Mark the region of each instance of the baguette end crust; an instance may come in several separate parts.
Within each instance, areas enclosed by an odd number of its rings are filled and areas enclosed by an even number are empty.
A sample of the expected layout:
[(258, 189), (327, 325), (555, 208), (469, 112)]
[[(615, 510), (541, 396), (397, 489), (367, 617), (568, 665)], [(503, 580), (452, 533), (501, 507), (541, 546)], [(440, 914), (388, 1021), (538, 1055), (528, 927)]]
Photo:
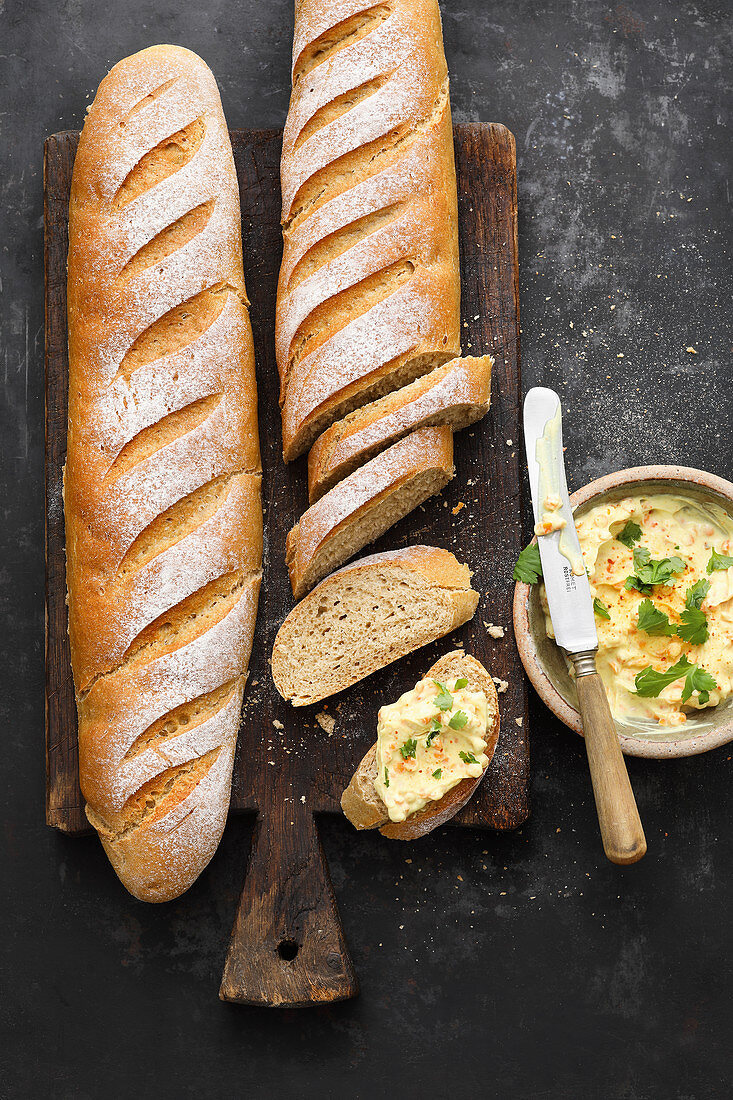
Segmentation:
[[(402, 822), (390, 822), (386, 807), (374, 788), (376, 773), (376, 742), (365, 755), (342, 796), (341, 803), (344, 814), (358, 830), (378, 828), (381, 834), (389, 839), (412, 840), (425, 835), (454, 817), (472, 796), (488, 770), (488, 763), (481, 776), (464, 780), (452, 788), (437, 802), (429, 804)], [(470, 689), (483, 691), (486, 696), (489, 720), (486, 755), (491, 763), (498, 739), (500, 723), (498, 699), (494, 683), (486, 669), (473, 657), (459, 650), (444, 654), (425, 675), (445, 682), (463, 676), (467, 677)]]
[(474, 615), (480, 595), (470, 587), (470, 570), (445, 549), (419, 546), (368, 556), (338, 570), (313, 589), (287, 616), (276, 636), (272, 656), (272, 676), (278, 692), (295, 706), (306, 706), (332, 696), (414, 650), (458, 628)]
[(86, 118), (74, 164), (69, 213), (68, 304), (69, 340), (69, 433), (64, 485), (70, 644), (79, 719), (80, 780), (88, 814), (123, 884), (141, 900), (168, 901), (188, 888), (211, 858), (224, 828), (243, 689), (255, 623), (262, 553), (261, 481), (252, 336), (243, 274), (239, 193), (231, 146), (215, 78), (200, 56), (180, 47), (161, 44), (120, 61), (103, 80)]
[(352, 0), (302, 0), (296, 8), (293, 87), (284, 136), (281, 169), (283, 201), (284, 249), (277, 297), (276, 350), (281, 382), (284, 457), (287, 462), (302, 454), (329, 424), (365, 402), (397, 388), (460, 353), (460, 284), (458, 266), (457, 199), (448, 81), (437, 0), (397, 0), (375, 5)]

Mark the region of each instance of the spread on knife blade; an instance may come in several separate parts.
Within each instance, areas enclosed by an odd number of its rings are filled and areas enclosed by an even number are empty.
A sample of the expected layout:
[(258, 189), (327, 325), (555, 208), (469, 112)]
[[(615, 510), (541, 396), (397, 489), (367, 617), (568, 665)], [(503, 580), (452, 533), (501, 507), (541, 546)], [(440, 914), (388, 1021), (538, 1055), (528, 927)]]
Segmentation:
[(583, 561), (565, 534), (567, 522), (560, 513), (562, 505), (560, 493), (560, 459), (552, 457), (559, 454), (560, 446), (561, 418), (561, 408), (559, 404), (555, 415), (547, 421), (542, 435), (537, 440), (535, 454), (539, 469), (539, 475), (537, 495), (537, 511), (539, 518), (534, 528), (535, 534), (539, 537), (550, 535), (555, 531), (560, 531), (558, 550), (568, 561), (574, 575), (581, 576), (584, 570)]

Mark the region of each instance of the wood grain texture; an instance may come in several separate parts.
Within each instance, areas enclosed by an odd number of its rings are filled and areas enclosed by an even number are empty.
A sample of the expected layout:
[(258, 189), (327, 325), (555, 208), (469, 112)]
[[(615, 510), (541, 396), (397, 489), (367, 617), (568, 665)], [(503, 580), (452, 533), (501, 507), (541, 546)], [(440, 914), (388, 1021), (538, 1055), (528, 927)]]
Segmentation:
[[(281, 131), (233, 131), (231, 135), (240, 186), (245, 268), (256, 352), (265, 521), (264, 576), (234, 774), (231, 810), (259, 812), (257, 834), (222, 986), (222, 997), (247, 1003), (311, 1003), (353, 995), (355, 985), (312, 815), (316, 812), (340, 813), (340, 796), (373, 738), (379, 704), (411, 687), (441, 654), (462, 644), (509, 687), (500, 697), (502, 726), (498, 747), (482, 786), (454, 823), (483, 828), (514, 829), (527, 818), (529, 772), (526, 686), (511, 632), (512, 569), (521, 545), (519, 325), (516, 220), (516, 159), (513, 136), (502, 126), (471, 124), (455, 126), (463, 303), (463, 351), (468, 354), (492, 353), (495, 361), (491, 411), (485, 420), (455, 436), (456, 478), (444, 492), (395, 526), (372, 547), (376, 551), (425, 542), (448, 548), (474, 570), (473, 585), (483, 594), (476, 617), (459, 631), (390, 667), (323, 705), (295, 711), (275, 692), (268, 663), (275, 634), (293, 602), (284, 558), (286, 533), (308, 506), (306, 460), (283, 466), (274, 342), (275, 295), (281, 253), (279, 173)], [(68, 132), (50, 137), (46, 144), (46, 306), (47, 664), (47, 822), (70, 833), (88, 832), (78, 782), (76, 718), (66, 631), (63, 513), (60, 482), (66, 442), (66, 268), (68, 196), (78, 133)], [(276, 948), (282, 937), (294, 937), (299, 950), (293, 959), (282, 959)], [(483, 624), (490, 621), (505, 628), (505, 638), (494, 641)], [(315, 719), (322, 711), (336, 719), (332, 734)], [(298, 893), (312, 880), (307, 898)], [(313, 927), (329, 930), (316, 937)]]
[(634, 864), (646, 854), (647, 846), (639, 814), (604, 687), (600, 676), (596, 673), (577, 676), (576, 683), (579, 707), (583, 723), (585, 742), (604, 851), (611, 862), (620, 865)]

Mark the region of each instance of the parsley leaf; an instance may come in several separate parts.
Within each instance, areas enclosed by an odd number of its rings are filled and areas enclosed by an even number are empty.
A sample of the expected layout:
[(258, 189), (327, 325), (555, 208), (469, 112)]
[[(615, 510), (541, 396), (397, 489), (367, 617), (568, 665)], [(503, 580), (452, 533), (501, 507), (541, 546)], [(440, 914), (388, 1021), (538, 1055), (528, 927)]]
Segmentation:
[(709, 691), (718, 687), (711, 674), (698, 666), (694, 666), (692, 670), (686, 677), (684, 686), (681, 698), (683, 703), (689, 699), (694, 691), (698, 691), (698, 700), (701, 705), (707, 704), (709, 697)]
[(440, 682), (436, 680), (433, 681), (439, 691), (434, 701), (434, 705), (441, 710), (451, 710), (453, 705), (453, 700), (452, 696), (445, 686)]
[(601, 618), (608, 620), (611, 618), (608, 609), (598, 597), (595, 597), (593, 601), (593, 608), (595, 613)]
[(707, 573), (709, 574), (718, 570), (725, 570), (733, 565), (733, 557), (720, 554), (713, 548), (711, 556), (707, 564)]
[(432, 720), (431, 727), (426, 739), (426, 747), (428, 748), (431, 746), (432, 742), (442, 731), (442, 725), (439, 718), (437, 717)]
[(640, 603), (638, 609), (638, 628), (653, 636), (674, 636), (677, 631), (676, 626), (670, 622), (668, 616), (654, 605), (651, 600), (647, 598)]
[(659, 672), (649, 665), (636, 675), (635, 680), (636, 692), (639, 696), (657, 698), (663, 689), (695, 668), (683, 653), (678, 662), (663, 672)]
[(702, 645), (707, 641), (709, 634), (706, 615), (701, 610), (688, 608), (681, 613), (681, 623), (677, 628), (677, 633), (680, 638), (693, 645)]
[(673, 574), (682, 572), (686, 567), (686, 563), (676, 555), (656, 561), (651, 559), (650, 551), (644, 547), (635, 547), (633, 553), (635, 575), (628, 576), (624, 585), (627, 590), (636, 589), (646, 596), (651, 595), (653, 585), (668, 584)]
[(468, 682), (467, 678), (460, 678), (455, 681), (454, 691), (460, 690), (465, 688), (468, 686)]
[(710, 582), (704, 578), (700, 578), (694, 585), (687, 589), (685, 605), (687, 609), (693, 609), (700, 610), (702, 602), (708, 593), (710, 588)]
[(632, 549), (634, 543), (638, 541), (642, 535), (641, 527), (636, 523), (629, 519), (621, 531), (615, 536), (616, 540), (620, 542), (628, 548)]
[(384, 772), (384, 784), (385, 788), (389, 788), (389, 781), (388, 770), (386, 766), (385, 765)]
[(442, 770), (443, 769), (439, 768), (432, 773), (432, 777), (438, 779), (440, 779), (442, 775)]
[(465, 763), (470, 764), (479, 763), (473, 753), (468, 752), (464, 751), (460, 751), (459, 754), (460, 757)]
[(400, 754), (404, 760), (411, 758), (415, 759), (416, 755), (417, 743), (416, 739), (412, 738), (407, 740), (400, 748)]
[(702, 578), (687, 590), (684, 610), (681, 615), (681, 623), (677, 629), (678, 636), (689, 643), (695, 645), (702, 645), (708, 640), (709, 634), (706, 615), (701, 609), (701, 604), (710, 589), (710, 582)]
[(520, 553), (513, 574), (514, 581), (530, 584), (536, 583), (543, 576), (539, 548), (536, 543), (527, 546)]
[(464, 712), (459, 710), (450, 718), (448, 725), (453, 729), (461, 729), (468, 723), (468, 717)]

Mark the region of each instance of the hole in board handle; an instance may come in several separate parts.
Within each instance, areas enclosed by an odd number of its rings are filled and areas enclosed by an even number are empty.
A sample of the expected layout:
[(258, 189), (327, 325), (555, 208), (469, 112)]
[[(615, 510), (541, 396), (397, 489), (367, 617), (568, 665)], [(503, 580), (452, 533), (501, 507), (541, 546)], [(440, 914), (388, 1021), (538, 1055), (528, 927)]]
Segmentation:
[(294, 940), (286, 939), (280, 942), (277, 947), (277, 952), (280, 958), (286, 961), (293, 961), (299, 952), (299, 946)]

